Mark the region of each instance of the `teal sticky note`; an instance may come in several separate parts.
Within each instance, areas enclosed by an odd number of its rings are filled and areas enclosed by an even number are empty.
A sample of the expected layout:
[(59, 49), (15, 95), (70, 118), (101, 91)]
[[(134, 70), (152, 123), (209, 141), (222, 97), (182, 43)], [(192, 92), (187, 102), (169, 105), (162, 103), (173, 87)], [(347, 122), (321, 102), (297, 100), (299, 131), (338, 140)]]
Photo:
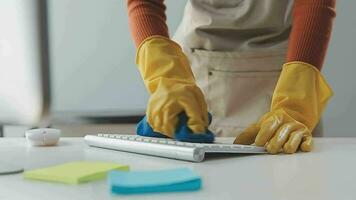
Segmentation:
[(131, 194), (140, 193), (161, 192), (184, 191), (190, 191), (199, 190), (201, 187), (201, 178), (195, 172), (188, 168), (178, 168), (176, 169), (163, 170), (145, 171), (133, 171), (129, 172), (119, 171), (113, 171), (109, 172), (108, 177), (108, 183), (110, 187), (112, 193), (121, 194)]

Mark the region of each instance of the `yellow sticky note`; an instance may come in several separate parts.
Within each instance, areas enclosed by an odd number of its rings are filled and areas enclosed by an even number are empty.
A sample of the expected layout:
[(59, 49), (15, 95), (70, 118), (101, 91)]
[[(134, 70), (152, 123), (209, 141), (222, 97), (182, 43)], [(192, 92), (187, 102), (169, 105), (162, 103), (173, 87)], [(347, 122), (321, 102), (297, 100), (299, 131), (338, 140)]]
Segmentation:
[(71, 162), (56, 166), (26, 171), (24, 173), (24, 178), (29, 179), (41, 180), (46, 181), (58, 182), (70, 184), (75, 184), (97, 180), (102, 179), (106, 177), (108, 171), (113, 170), (121, 170), (128, 171), (130, 166), (125, 165), (121, 165), (113, 163), (102, 162), (86, 161), (79, 161), (77, 162)]

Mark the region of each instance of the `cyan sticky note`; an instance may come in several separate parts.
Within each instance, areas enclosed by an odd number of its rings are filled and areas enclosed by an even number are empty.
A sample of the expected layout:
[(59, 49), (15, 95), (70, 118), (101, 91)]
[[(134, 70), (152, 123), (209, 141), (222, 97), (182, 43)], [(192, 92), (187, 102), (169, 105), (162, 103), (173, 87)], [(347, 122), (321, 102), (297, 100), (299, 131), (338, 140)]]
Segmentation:
[(120, 171), (113, 171), (109, 172), (108, 177), (108, 182), (111, 192), (115, 194), (134, 194), (141, 193), (162, 192), (185, 191), (190, 191), (199, 190), (201, 187), (201, 177), (189, 168), (178, 168), (176, 169), (163, 170), (145, 171), (132, 171), (128, 172)]
[(32, 179), (45, 181), (58, 182), (69, 184), (75, 184), (97, 180), (105, 178), (109, 170), (121, 170), (128, 171), (130, 167), (126, 165), (122, 165), (114, 163), (103, 162), (85, 161), (79, 161), (77, 162), (71, 162), (55, 166), (50, 167), (31, 170), (24, 172), (24, 178), (28, 179)]

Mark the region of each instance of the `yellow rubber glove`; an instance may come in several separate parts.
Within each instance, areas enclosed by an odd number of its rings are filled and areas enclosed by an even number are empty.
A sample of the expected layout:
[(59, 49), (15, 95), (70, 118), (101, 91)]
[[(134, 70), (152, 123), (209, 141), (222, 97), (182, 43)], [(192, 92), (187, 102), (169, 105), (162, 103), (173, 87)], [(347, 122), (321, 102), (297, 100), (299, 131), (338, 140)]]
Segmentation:
[(254, 143), (258, 146), (265, 146), (267, 151), (272, 154), (278, 153), (283, 148), (284, 153), (295, 153), (299, 146), (302, 151), (309, 152), (313, 148), (312, 136), (312, 132), (319, 120), (328, 101), (333, 94), (331, 89), (317, 68), (309, 64), (301, 62), (291, 62), (284, 65), (275, 89), (273, 94), (270, 112), (264, 115), (257, 123), (250, 126), (240, 135), (235, 139), (234, 143), (239, 144), (250, 144)]
[(205, 132), (208, 126), (207, 104), (200, 89), (196, 84), (190, 65), (180, 46), (167, 38), (159, 36), (152, 36), (143, 41), (137, 50), (136, 61), (145, 85), (151, 95), (148, 104), (146, 114), (148, 123), (150, 124), (154, 131), (164, 134), (169, 137), (173, 137), (174, 130), (178, 121), (178, 114), (185, 112), (188, 117), (187, 126), (195, 133), (201, 133)]

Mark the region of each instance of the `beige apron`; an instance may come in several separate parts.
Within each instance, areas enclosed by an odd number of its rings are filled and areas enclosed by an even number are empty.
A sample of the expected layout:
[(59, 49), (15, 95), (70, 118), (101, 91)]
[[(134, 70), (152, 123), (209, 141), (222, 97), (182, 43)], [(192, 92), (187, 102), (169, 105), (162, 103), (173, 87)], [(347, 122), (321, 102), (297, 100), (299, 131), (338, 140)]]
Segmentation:
[(272, 94), (278, 79), (281, 68), (285, 60), (288, 39), (291, 27), (291, 15), (292, 1), (270, 0), (191, 0), (187, 3), (182, 21), (173, 39), (179, 43), (188, 57), (198, 85), (204, 93), (209, 109), (213, 116), (213, 120), (210, 129), (218, 136), (236, 136), (249, 125), (255, 122), (264, 114), (269, 111)]

